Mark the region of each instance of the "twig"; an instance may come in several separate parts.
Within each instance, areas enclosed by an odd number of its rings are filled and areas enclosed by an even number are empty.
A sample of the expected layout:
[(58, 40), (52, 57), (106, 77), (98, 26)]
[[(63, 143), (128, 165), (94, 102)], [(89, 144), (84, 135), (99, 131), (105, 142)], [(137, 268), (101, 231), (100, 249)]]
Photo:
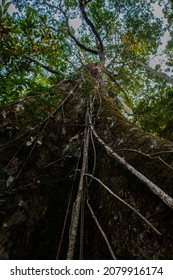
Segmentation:
[[(158, 159), (164, 164), (168, 167), (173, 170), (173, 167), (171, 166), (163, 160), (160, 156), (156, 157), (152, 156), (155, 155), (156, 153), (156, 155), (161, 153), (165, 153), (163, 151), (154, 153), (152, 154), (148, 154), (144, 153), (141, 151), (133, 149), (116, 149), (118, 150), (114, 150), (114, 152), (123, 151), (131, 152), (135, 152), (147, 157), (149, 157), (151, 159)], [(167, 152), (173, 152), (173, 151), (164, 151)]]
[(97, 178), (90, 174), (85, 174), (85, 176), (88, 176), (95, 180), (99, 183), (113, 196), (120, 201), (125, 205), (135, 212), (141, 219), (145, 221), (145, 223), (149, 225), (158, 235), (162, 235), (161, 234), (147, 219), (142, 215), (133, 207), (122, 199), (117, 195), (110, 190), (101, 180)]
[(27, 136), (26, 138), (18, 149), (9, 161), (8, 163), (2, 171), (1, 174), (3, 174), (6, 170), (7, 172), (7, 169), (18, 154), (26, 143), (26, 140), (30, 138), (28, 137), (31, 135)]
[(150, 155), (142, 152), (142, 151), (134, 149), (118, 149), (113, 151), (117, 152), (119, 151), (123, 151), (127, 152), (125, 151), (129, 152), (133, 152), (138, 153), (142, 155), (150, 158), (151, 159)]
[(151, 191), (159, 197), (166, 205), (172, 209), (173, 209), (173, 199), (155, 184), (151, 181), (145, 176), (128, 163), (121, 157), (116, 153), (107, 145), (105, 143), (98, 135), (94, 128), (92, 124), (91, 125), (91, 129), (96, 138), (101, 145), (106, 149), (107, 153), (111, 155), (114, 158), (127, 169), (133, 174), (141, 181), (147, 185)]
[(114, 260), (117, 260), (117, 258), (116, 258), (109, 242), (101, 226), (100, 227), (100, 223), (99, 223), (97, 218), (94, 213), (87, 199), (87, 205), (90, 212), (92, 216), (92, 217), (94, 220), (99, 230), (100, 231), (103, 238), (104, 239), (107, 246), (111, 255)]
[(149, 154), (151, 155), (149, 156), (154, 156), (160, 154), (169, 153), (173, 153), (173, 150), (169, 150), (171, 151), (167, 150), (165, 151), (161, 151)]
[(44, 169), (60, 161), (61, 161), (66, 158), (70, 158), (70, 156), (68, 155), (66, 155), (62, 157), (52, 162), (51, 162), (42, 168), (44, 168)]
[(160, 157), (158, 157), (160, 161), (164, 164), (169, 168), (173, 170), (173, 167), (171, 166), (167, 163)]

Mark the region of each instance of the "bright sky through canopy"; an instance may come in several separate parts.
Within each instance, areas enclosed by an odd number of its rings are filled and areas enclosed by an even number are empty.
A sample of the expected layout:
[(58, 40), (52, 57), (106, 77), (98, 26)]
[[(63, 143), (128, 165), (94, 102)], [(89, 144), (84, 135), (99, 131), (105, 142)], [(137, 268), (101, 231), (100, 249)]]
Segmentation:
[[(165, 63), (167, 59), (165, 54), (163, 54), (165, 47), (167, 43), (170, 38), (170, 35), (168, 31), (167, 30), (163, 36), (162, 36), (161, 40), (161, 44), (158, 49), (157, 53), (158, 54), (153, 57), (151, 57), (150, 64), (151, 67), (155, 67), (158, 64), (160, 64), (163, 71), (164, 70), (166, 69), (166, 65)], [(164, 20), (164, 15), (162, 9), (164, 8), (163, 4), (162, 6), (158, 5), (158, 3), (153, 3), (155, 4), (152, 4), (154, 11), (155, 16), (159, 18), (163, 19), (163, 28), (164, 28), (167, 22), (165, 18)], [(77, 15), (77, 17), (73, 19), (69, 19), (69, 24), (75, 31), (75, 35), (77, 35), (78, 30), (82, 23), (82, 21), (79, 15)], [(13, 13), (18, 11), (13, 4), (11, 4), (8, 10), (9, 14), (12, 15)]]

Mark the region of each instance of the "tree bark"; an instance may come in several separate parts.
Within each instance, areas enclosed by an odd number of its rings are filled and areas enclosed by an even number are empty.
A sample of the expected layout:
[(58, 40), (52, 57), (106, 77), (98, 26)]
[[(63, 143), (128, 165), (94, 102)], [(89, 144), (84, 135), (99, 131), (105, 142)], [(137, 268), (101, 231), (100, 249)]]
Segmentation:
[[(79, 83), (74, 81), (73, 84), (62, 84), (56, 87), (58, 92), (62, 92), (65, 96), (70, 92), (69, 97), (58, 101), (57, 110), (52, 110), (33, 100), (22, 102), (23, 111), (16, 111), (16, 104), (5, 107), (0, 115), (1, 121), (0, 162), (2, 172), (0, 190), (0, 213), (1, 217), (0, 244), (0, 258), (5, 259), (56, 259), (58, 247), (60, 248), (58, 259), (65, 259), (67, 254), (69, 239), (69, 231), (73, 204), (76, 199), (79, 184), (82, 161), (83, 134), (86, 126), (85, 121), (86, 106), (88, 98), (88, 89), (82, 89)], [(157, 194), (153, 193), (144, 180), (140, 180), (134, 173), (109, 153), (95, 135), (91, 133), (88, 157), (88, 177), (85, 183), (87, 203), (85, 205), (83, 259), (90, 259), (118, 259), (173, 259), (173, 220), (172, 209)], [(121, 158), (171, 198), (173, 194), (172, 183), (173, 179), (172, 164), (173, 143), (154, 136), (129, 123), (121, 114), (114, 103), (105, 94), (101, 95), (101, 89), (95, 86), (94, 91), (94, 101), (92, 115), (92, 124), (97, 134), (108, 147)], [(79, 259), (80, 251), (80, 227), (78, 228), (74, 259)], [(33, 105), (36, 112), (48, 114), (41, 118), (39, 114), (33, 117)], [(110, 192), (104, 188), (103, 184), (109, 188)], [(144, 220), (136, 212), (140, 213)]]

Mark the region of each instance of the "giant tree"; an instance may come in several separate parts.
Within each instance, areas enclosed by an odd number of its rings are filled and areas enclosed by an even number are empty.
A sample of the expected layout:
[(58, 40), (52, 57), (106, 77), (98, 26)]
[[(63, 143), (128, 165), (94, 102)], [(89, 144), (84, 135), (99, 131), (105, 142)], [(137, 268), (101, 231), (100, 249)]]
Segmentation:
[[(4, 0), (1, 9), (1, 97), (2, 109), (1, 116), (2, 124), (0, 130), (2, 136), (1, 145), (1, 205), (2, 229), (0, 233), (1, 243), (0, 251), (2, 258), (13, 259), (67, 259), (172, 259), (173, 238), (172, 233), (172, 211), (173, 207), (172, 190), (172, 157), (173, 147), (172, 142), (159, 138), (156, 134), (172, 139), (170, 126), (172, 109), (168, 102), (172, 92), (173, 78), (158, 65), (155, 67), (149, 64), (151, 57), (157, 54), (161, 38), (166, 29), (171, 31), (171, 2), (165, 2), (164, 16), (169, 19), (164, 29), (162, 20), (158, 18), (153, 6), (158, 1), (115, 1), (111, 0), (41, 1), (34, 0), (23, 2), (15, 0), (13, 2), (20, 11), (10, 16), (7, 11), (8, 6)], [(171, 37), (167, 48), (168, 66), (171, 66)], [(165, 111), (169, 107), (169, 114)]]

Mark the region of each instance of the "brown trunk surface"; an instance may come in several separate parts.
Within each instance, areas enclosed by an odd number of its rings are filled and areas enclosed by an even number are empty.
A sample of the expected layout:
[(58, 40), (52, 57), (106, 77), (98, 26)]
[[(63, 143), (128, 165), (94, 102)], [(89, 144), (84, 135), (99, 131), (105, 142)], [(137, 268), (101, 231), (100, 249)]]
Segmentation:
[[(66, 259), (72, 208), (78, 188), (80, 172), (81, 165), (80, 150), (82, 146), (85, 118), (87, 97), (79, 97), (77, 87), (74, 95), (70, 96), (60, 109), (44, 122), (40, 112), (50, 114), (49, 108), (38, 105), (34, 100), (23, 102), (24, 111), (16, 111), (16, 104), (4, 108), (0, 116), (1, 120), (0, 133), (0, 165), (1, 169), (0, 194), (0, 258), (5, 259), (56, 259), (70, 196), (72, 196), (59, 255), (58, 259)], [(173, 211), (164, 204), (161, 199), (151, 192), (148, 187), (127, 170), (112, 157), (106, 153), (105, 148), (98, 143), (97, 138), (90, 142), (88, 172), (92, 173), (93, 166), (96, 165), (94, 176), (98, 178), (116, 194), (140, 212), (161, 234), (160, 236), (129, 208), (116, 199), (93, 179), (87, 188), (87, 193), (90, 204), (106, 236), (117, 259), (173, 259)], [(94, 127), (98, 134), (104, 141), (108, 145), (129, 163), (169, 195), (173, 197), (173, 169), (173, 159), (172, 155), (173, 147), (172, 143), (153, 136), (127, 122), (110, 100), (105, 97), (95, 101), (94, 115)], [(91, 214), (85, 206), (83, 259), (111, 259), (111, 255), (103, 238)], [(76, 247), (75, 258), (79, 260), (79, 246), (80, 232), (79, 230)], [(61, 87), (60, 91), (70, 92), (68, 86)], [(40, 114), (34, 117), (33, 112), (33, 105)], [(32, 130), (32, 128), (39, 123), (38, 127)], [(31, 141), (31, 146), (26, 142)]]

